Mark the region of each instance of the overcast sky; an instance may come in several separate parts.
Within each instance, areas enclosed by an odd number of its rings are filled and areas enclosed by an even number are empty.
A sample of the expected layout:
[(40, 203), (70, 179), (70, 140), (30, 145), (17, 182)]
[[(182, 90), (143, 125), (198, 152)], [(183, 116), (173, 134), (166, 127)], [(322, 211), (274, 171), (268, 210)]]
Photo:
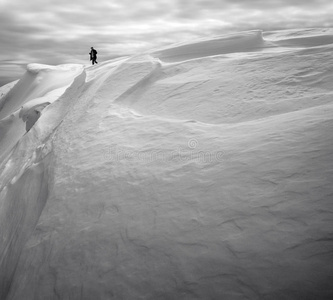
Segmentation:
[(98, 50), (100, 60), (105, 60), (116, 56), (129, 55), (150, 49), (158, 46), (205, 36), (213, 36), (231, 32), (255, 29), (271, 30), (289, 28), (320, 27), (333, 27), (333, 0), (327, 0), (0, 0), (0, 78), (5, 71), (8, 76), (14, 64), (25, 64), (33, 62), (50, 64), (71, 63), (89, 63), (88, 53), (92, 45)]

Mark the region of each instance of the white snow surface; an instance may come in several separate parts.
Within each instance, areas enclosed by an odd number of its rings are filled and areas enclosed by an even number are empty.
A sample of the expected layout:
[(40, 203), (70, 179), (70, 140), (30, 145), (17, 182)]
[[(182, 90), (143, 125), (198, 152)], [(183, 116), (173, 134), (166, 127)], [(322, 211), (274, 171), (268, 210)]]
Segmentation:
[(145, 54), (108, 61), (87, 67), (76, 65), (49, 66), (32, 64), (18, 82), (0, 88), (0, 299), (34, 300), (41, 299), (150, 299), (199, 299), (333, 299), (333, 205), (333, 28), (263, 32), (251, 31), (204, 39), (153, 51)]

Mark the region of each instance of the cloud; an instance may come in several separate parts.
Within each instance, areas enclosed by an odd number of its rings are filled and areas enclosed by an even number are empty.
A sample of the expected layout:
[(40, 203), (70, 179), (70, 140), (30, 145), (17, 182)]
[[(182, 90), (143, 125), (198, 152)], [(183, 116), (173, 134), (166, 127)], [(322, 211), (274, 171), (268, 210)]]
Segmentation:
[(130, 55), (153, 47), (209, 35), (216, 35), (239, 30), (250, 30), (256, 28), (267, 30), (296, 27), (312, 27), (333, 26), (329, 12), (333, 10), (333, 5), (330, 0), (314, 0), (310, 1), (298, 0), (156, 0), (70, 0), (30, 0), (0, 0), (0, 41), (2, 49), (0, 56), (0, 61), (6, 60), (47, 63), (51, 63), (87, 62), (87, 49), (94, 45), (99, 50), (101, 59), (122, 55)]

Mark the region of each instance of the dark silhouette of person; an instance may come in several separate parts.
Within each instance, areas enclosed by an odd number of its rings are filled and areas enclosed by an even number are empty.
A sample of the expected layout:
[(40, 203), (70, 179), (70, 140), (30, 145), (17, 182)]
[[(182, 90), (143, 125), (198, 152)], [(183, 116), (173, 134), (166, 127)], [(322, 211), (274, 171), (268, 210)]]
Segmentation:
[(97, 60), (97, 51), (92, 47), (91, 46), (91, 50), (89, 54), (90, 54), (90, 60), (92, 61), (92, 65), (94, 65), (96, 62), (96, 64), (98, 63)]

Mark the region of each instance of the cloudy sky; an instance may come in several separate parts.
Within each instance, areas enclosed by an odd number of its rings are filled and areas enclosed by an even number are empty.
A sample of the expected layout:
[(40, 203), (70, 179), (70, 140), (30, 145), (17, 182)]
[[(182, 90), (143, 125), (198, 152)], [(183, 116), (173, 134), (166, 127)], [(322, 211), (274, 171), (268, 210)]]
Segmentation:
[(204, 36), (213, 36), (231, 32), (258, 29), (268, 30), (292, 28), (317, 27), (333, 27), (333, 0), (328, 0), (0, 0), (0, 84), (22, 73), (22, 68), (16, 66), (24, 66), (28, 63), (34, 62), (50, 64), (73, 63), (89, 63), (88, 53), (92, 45), (98, 50), (100, 60), (110, 59), (117, 56), (129, 55), (160, 46)]

